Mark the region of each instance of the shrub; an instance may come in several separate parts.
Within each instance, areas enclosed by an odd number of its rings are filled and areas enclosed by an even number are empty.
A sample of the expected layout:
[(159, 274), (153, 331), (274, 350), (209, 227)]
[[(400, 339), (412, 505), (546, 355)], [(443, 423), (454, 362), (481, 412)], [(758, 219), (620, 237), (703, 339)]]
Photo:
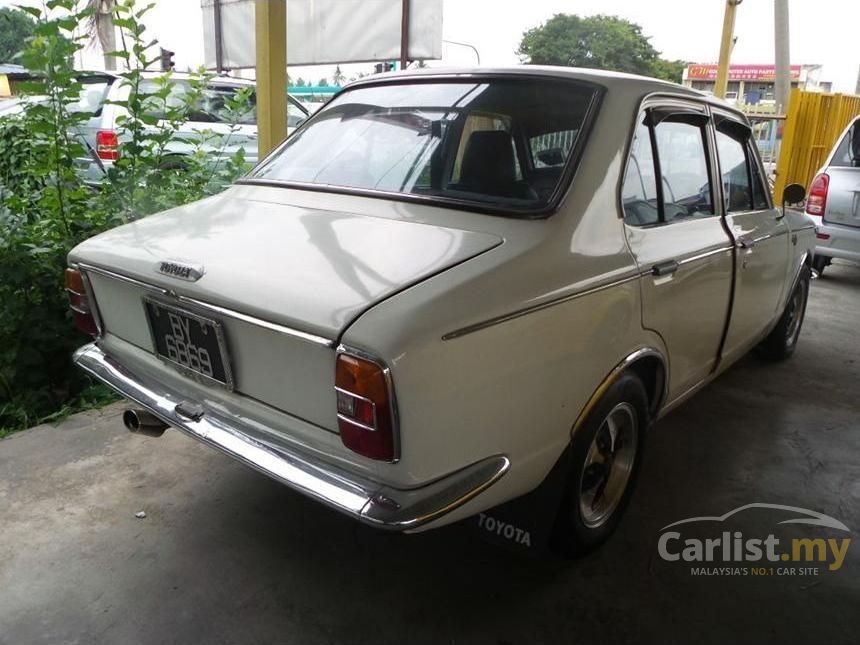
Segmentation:
[[(212, 164), (201, 149), (214, 135), (201, 130), (193, 139), (191, 154), (184, 158), (182, 172), (163, 172), (167, 150), (210, 78), (202, 70), (188, 80), (189, 91), (176, 100), (168, 72), (155, 79), (155, 92), (142, 92), (144, 72), (158, 60), (156, 41), (147, 42), (142, 20), (151, 5), (138, 9), (133, 0), (123, 0), (116, 5), (114, 23), (123, 31), (125, 47), (115, 54), (127, 64), (119, 82), (128, 89), (128, 97), (117, 103), (124, 113), (116, 122), (123, 153), (100, 186), (88, 186), (76, 170), (75, 159), (88, 156), (75, 128), (93, 115), (76, 109), (82, 87), (71, 63), (87, 37), (73, 35), (81, 31), (92, 11), (78, 9), (74, 0), (50, 0), (44, 10), (25, 8), (37, 21), (21, 60), (35, 79), (18, 86), (30, 94), (22, 113), (0, 121), (0, 303), (0, 435), (111, 399), (70, 364), (71, 352), (85, 341), (71, 321), (62, 282), (67, 252), (89, 236), (135, 218), (216, 193), (246, 170), (241, 150), (221, 164)], [(241, 92), (226, 105), (235, 130), (251, 106), (251, 92)]]

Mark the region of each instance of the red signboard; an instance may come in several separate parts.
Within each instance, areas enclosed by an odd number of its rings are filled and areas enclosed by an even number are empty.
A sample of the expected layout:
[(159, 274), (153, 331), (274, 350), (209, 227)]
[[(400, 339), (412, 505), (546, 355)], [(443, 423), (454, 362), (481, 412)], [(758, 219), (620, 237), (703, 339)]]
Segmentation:
[[(775, 65), (748, 65), (729, 65), (728, 81), (774, 81), (775, 75)], [(703, 80), (716, 81), (718, 66), (714, 64), (692, 64), (688, 66), (687, 75), (688, 80)], [(792, 82), (800, 79), (801, 65), (791, 65), (790, 70), (790, 75)]]

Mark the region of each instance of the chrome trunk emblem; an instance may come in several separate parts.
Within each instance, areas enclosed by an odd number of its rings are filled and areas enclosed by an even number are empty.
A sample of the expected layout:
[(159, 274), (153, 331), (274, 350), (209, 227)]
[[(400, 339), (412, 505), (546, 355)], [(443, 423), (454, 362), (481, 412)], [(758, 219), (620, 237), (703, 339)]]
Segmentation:
[(204, 269), (203, 265), (193, 265), (175, 261), (160, 261), (157, 265), (157, 271), (162, 274), (175, 278), (188, 281), (198, 281), (204, 274)]

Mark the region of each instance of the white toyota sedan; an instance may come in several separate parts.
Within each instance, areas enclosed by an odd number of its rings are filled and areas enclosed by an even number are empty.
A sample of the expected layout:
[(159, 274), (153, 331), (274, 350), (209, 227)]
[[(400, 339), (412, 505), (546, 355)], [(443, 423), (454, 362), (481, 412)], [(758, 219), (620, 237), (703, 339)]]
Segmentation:
[[(78, 365), (134, 403), (124, 416), (128, 429), (154, 436), (175, 427), (338, 511), (378, 528), (418, 532), (465, 519), (490, 538), (519, 547), (551, 546), (564, 553), (595, 547), (613, 531), (627, 502), (652, 424), (753, 348), (771, 360), (789, 357), (797, 343), (808, 295), (814, 226), (806, 215), (774, 207), (746, 118), (727, 105), (680, 86), (642, 77), (566, 68), (523, 67), (497, 70), (418, 71), (363, 79), (342, 91), (236, 185), (214, 197), (145, 218), (94, 237), (71, 251), (66, 279), (75, 319), (95, 338), (74, 355)], [(798, 202), (804, 190), (793, 185), (785, 197)]]

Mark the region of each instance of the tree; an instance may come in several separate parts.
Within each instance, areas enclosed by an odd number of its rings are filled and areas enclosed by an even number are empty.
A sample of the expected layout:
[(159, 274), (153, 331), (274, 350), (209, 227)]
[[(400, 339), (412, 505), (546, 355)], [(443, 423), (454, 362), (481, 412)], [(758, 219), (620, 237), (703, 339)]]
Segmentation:
[(108, 54), (117, 50), (113, 17), (117, 0), (87, 0), (87, 8), (93, 12), (87, 24), (87, 34), (93, 42), (98, 42), (103, 52), (105, 70), (116, 70), (116, 58)]
[(338, 64), (332, 78), (334, 86), (341, 86), (345, 83), (346, 78), (341, 69)]
[(304, 87), (308, 84), (307, 83), (302, 77), (299, 77), (296, 82), (296, 87)]
[(681, 60), (676, 60), (672, 61), (659, 58), (654, 63), (650, 75), (656, 78), (676, 83), (681, 83), (683, 72), (687, 63)]
[(328, 85), (328, 81), (326, 77), (319, 79), (318, 83), (317, 81), (317, 86), (322, 87), (327, 87)]
[(676, 67), (681, 61), (664, 61), (657, 50), (652, 46), (639, 25), (615, 16), (600, 15), (585, 17), (567, 14), (556, 14), (543, 25), (524, 32), (518, 53), (525, 63), (585, 67), (656, 76), (670, 80), (680, 81), (680, 73), (675, 77)]
[(27, 39), (33, 35), (35, 27), (35, 22), (24, 11), (3, 7), (0, 11), (0, 62), (8, 63), (13, 61), (16, 55), (23, 50)]

